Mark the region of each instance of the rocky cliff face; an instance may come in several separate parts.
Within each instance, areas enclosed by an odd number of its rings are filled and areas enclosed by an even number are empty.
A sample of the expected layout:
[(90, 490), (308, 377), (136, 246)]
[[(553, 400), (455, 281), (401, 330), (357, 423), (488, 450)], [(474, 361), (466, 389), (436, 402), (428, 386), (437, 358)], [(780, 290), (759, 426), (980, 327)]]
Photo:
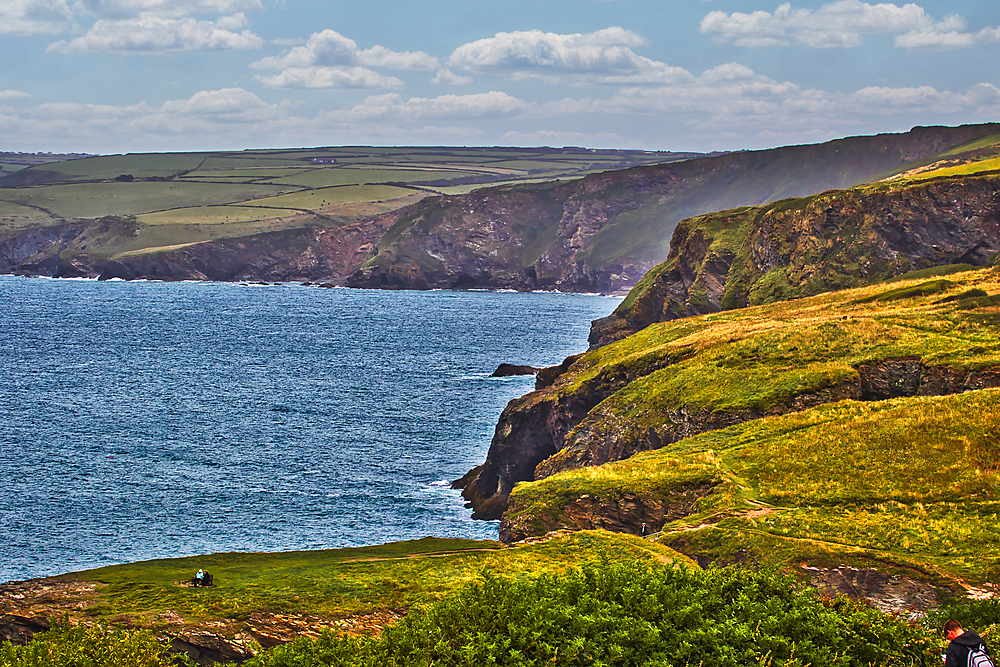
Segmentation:
[(942, 179), (904, 185), (886, 184), (830, 193), (758, 207), (713, 214), (684, 221), (677, 227), (668, 259), (650, 272), (611, 316), (594, 322), (589, 340), (596, 348), (626, 336), (656, 322), (787, 299), (877, 282), (913, 271), (952, 264), (986, 266), (1000, 249), (1000, 177), (988, 176)]
[(102, 251), (107, 239), (121, 240), (139, 237), (144, 230), (134, 219), (112, 217), (91, 221), (79, 221), (0, 235), (0, 272), (27, 275), (42, 275), (54, 277), (74, 277), (138, 279), (239, 281), (248, 280), (342, 282), (366, 260), (370, 250), (385, 230), (388, 220), (383, 216), (358, 223), (331, 228), (305, 227), (236, 238), (228, 238), (109, 255)]

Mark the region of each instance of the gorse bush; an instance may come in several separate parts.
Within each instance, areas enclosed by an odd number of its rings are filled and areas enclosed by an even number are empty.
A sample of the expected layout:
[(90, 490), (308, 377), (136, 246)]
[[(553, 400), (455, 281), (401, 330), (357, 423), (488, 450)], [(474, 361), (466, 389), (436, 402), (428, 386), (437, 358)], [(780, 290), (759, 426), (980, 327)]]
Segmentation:
[(704, 572), (683, 567), (609, 564), (520, 582), (487, 574), (449, 599), (412, 613), (377, 637), (349, 638), (328, 633), (315, 640), (303, 639), (258, 655), (247, 667), (318, 667), (322, 665), (407, 667), (421, 665), (475, 666), (496, 665), (742, 666), (747, 665), (815, 666), (920, 665), (930, 647), (921, 630), (849, 599), (826, 600), (796, 586), (792, 579), (776, 572), (729, 568)]
[(168, 645), (159, 641), (151, 631), (136, 629), (112, 629), (102, 626), (92, 627), (64, 625), (37, 635), (27, 646), (13, 646), (8, 642), (0, 645), (0, 667), (163, 667), (188, 663), (168, 654)]

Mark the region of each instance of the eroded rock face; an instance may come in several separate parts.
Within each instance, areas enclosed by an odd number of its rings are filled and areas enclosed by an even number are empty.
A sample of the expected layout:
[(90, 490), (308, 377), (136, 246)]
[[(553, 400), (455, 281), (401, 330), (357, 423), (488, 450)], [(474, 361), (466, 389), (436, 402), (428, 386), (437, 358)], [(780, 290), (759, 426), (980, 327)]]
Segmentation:
[(83, 277), (103, 279), (200, 280), (239, 281), (249, 280), (326, 282), (340, 284), (366, 260), (390, 220), (384, 215), (363, 222), (328, 228), (309, 226), (243, 237), (212, 240), (166, 249), (116, 254), (110, 258), (99, 250), (109, 244), (118, 247), (141, 234), (141, 227), (134, 219), (113, 217), (76, 222), (0, 235), (0, 273), (62, 277)]
[(508, 516), (517, 516), (517, 507), (513, 507), (500, 526), (500, 540), (507, 544), (559, 530), (579, 530), (604, 529), (608, 531), (642, 535), (642, 526), (646, 526), (647, 534), (658, 532), (664, 524), (687, 516), (692, 512), (696, 502), (710, 493), (713, 485), (696, 485), (691, 487), (673, 490), (667, 500), (626, 494), (612, 500), (596, 498), (586, 494), (575, 499), (562, 509), (559, 517), (543, 517), (541, 526), (524, 524)]
[(0, 643), (9, 642), (14, 645), (26, 645), (32, 639), (35, 634), (48, 631), (51, 627), (49, 620), (45, 616), (27, 617), (11, 614), (4, 614), (0, 619)]
[(937, 606), (938, 591), (930, 585), (905, 576), (891, 574), (868, 568), (861, 569), (844, 565), (837, 568), (805, 568), (810, 575), (810, 584), (830, 597), (845, 595), (852, 598), (868, 600), (875, 607), (884, 613), (921, 613)]
[[(817, 145), (744, 152), (598, 174), (568, 183), (529, 184), (486, 189), (458, 196), (428, 198), (398, 213), (390, 231), (378, 245), (373, 257), (348, 280), (348, 286), (386, 288), (504, 288), (610, 292), (633, 285), (666, 255), (677, 222), (692, 216), (856, 185), (899, 166), (984, 134), (984, 125), (959, 128), (917, 128), (906, 134), (857, 137)], [(717, 273), (733, 258), (719, 255)], [(706, 288), (719, 288), (708, 278)], [(681, 283), (688, 279), (681, 266)]]
[[(895, 397), (944, 395), (1000, 386), (1000, 369), (991, 368), (975, 370), (926, 365), (919, 360), (903, 358), (860, 364), (854, 378), (819, 391), (800, 394), (763, 410), (692, 410), (684, 407), (673, 410), (653, 426), (636, 430), (628, 427), (598, 404), (629, 382), (662, 366), (637, 369), (633, 375), (611, 373), (589, 380), (573, 393), (558, 391), (564, 380), (510, 402), (502, 414), (484, 465), (456, 483), (474, 511), (474, 519), (501, 519), (508, 508), (508, 497), (516, 482), (542, 479), (560, 472), (625, 459), (639, 452), (656, 449), (691, 436), (764, 417), (790, 413), (841, 400), (882, 400)], [(539, 527), (509, 526), (505, 517), (501, 524), (501, 534), (516, 539), (538, 534)], [(546, 531), (569, 527), (559, 523), (544, 527)], [(618, 509), (608, 508), (611, 517), (621, 514)], [(599, 519), (587, 519), (583, 522), (598, 526)], [(656, 523), (640, 519), (633, 526)], [(607, 525), (616, 525), (612, 517)]]

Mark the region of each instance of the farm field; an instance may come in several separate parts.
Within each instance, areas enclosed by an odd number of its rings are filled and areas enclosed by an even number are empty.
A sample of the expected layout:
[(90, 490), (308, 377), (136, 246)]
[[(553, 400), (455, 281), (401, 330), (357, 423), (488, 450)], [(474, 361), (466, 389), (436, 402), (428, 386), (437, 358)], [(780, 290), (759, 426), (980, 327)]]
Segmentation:
[[(50, 226), (73, 221), (108, 217), (135, 218), (141, 227), (135, 239), (110, 239), (98, 252), (106, 256), (148, 248), (166, 247), (202, 240), (320, 224), (338, 226), (397, 209), (431, 195), (463, 194), (484, 186), (580, 177), (599, 171), (686, 159), (696, 154), (576, 149), (334, 147), (327, 148), (191, 153), (106, 155), (27, 165), (0, 172), (0, 231)], [(213, 227), (197, 233), (196, 228), (207, 225)], [(158, 226), (155, 234), (145, 227)]]

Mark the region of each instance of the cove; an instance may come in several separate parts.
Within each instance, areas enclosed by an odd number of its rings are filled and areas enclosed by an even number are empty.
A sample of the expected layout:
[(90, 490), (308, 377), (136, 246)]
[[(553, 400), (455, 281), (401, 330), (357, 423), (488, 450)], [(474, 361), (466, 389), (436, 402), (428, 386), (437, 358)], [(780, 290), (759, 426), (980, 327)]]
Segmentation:
[(0, 582), (61, 573), (114, 563), (226, 551), (278, 551), (367, 545), (426, 536), (496, 538), (496, 522), (472, 521), (458, 494), (447, 484), (484, 460), (498, 415), (507, 402), (533, 388), (532, 376), (489, 377), (501, 362), (544, 367), (585, 349), (591, 319), (606, 316), (620, 301), (609, 297), (544, 293), (358, 290), (200, 282), (108, 282), (15, 278), (0, 276), (0, 369), (4, 378), (0, 412)]

